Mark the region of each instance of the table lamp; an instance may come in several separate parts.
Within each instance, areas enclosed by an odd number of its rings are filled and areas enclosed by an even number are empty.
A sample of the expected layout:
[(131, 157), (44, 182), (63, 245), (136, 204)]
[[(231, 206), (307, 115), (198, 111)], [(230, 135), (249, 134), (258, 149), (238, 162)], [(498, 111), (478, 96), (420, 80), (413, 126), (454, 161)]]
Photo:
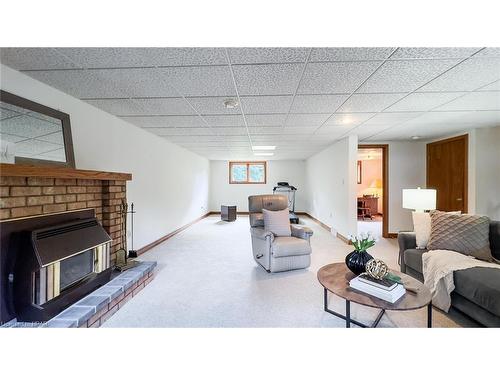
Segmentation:
[(416, 189), (403, 189), (403, 208), (416, 210), (414, 212), (423, 212), (426, 210), (432, 210), (436, 208), (436, 197), (437, 191), (434, 189), (424, 189), (418, 188)]

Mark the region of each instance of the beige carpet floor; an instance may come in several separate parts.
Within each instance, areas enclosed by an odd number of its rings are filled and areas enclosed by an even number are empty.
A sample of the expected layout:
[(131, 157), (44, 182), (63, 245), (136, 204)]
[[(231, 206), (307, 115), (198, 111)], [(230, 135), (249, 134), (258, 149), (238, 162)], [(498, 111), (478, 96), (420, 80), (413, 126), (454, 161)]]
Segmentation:
[[(218, 216), (209, 216), (143, 255), (141, 259), (158, 261), (157, 274), (152, 282), (105, 323), (104, 327), (345, 327), (344, 321), (323, 311), (323, 289), (317, 280), (316, 273), (321, 266), (334, 262), (342, 262), (352, 248), (334, 237), (326, 230), (308, 218), (301, 218), (302, 222), (314, 229), (312, 263), (309, 269), (273, 274), (267, 273), (253, 261), (249, 231), (248, 216), (239, 216), (235, 222), (222, 222)], [(387, 312), (380, 322), (379, 327), (426, 327), (426, 308), (407, 312)], [(396, 240), (383, 239), (369, 251), (374, 257), (384, 260), (389, 266), (397, 269), (397, 258), (398, 250)], [(459, 314), (446, 314), (434, 309), (433, 320), (434, 327), (447, 327), (470, 326), (475, 324)], [(352, 318), (367, 323), (375, 319), (378, 310), (352, 304), (351, 309)], [(345, 301), (332, 295), (329, 302), (331, 309), (344, 313)]]

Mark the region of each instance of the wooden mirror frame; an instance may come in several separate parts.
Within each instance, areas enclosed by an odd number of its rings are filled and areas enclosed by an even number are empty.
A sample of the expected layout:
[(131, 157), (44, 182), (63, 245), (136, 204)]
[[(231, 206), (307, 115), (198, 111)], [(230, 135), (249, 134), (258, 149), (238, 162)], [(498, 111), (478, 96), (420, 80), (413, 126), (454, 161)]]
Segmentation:
[(62, 125), (63, 138), (65, 151), (66, 161), (62, 162), (50, 160), (36, 159), (15, 156), (15, 164), (43, 164), (63, 166), (71, 168), (75, 168), (75, 163), (70, 121), (70, 116), (65, 113), (29, 100), (3, 90), (0, 90), (0, 101), (20, 107), (28, 110), (46, 115), (60, 120)]

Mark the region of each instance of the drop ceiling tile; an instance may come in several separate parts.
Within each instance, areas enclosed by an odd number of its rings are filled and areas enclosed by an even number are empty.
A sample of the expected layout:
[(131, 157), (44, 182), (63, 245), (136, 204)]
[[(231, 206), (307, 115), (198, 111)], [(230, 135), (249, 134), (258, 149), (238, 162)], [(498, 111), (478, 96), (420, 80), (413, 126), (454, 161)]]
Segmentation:
[(164, 68), (158, 69), (159, 73), (156, 77), (159, 81), (165, 81), (177, 89), (183, 96), (235, 96), (236, 94), (229, 66), (200, 66), (198, 67), (186, 67)]
[(283, 130), (284, 134), (296, 134), (309, 135), (314, 133), (315, 127), (307, 126), (304, 127), (298, 126), (294, 127), (284, 127)]
[(53, 133), (61, 130), (61, 126), (56, 125), (24, 114), (23, 116), (13, 117), (0, 121), (0, 132), (21, 137), (33, 138)]
[(348, 97), (348, 95), (297, 95), (294, 100), (293, 105), (291, 109), (291, 113), (327, 113), (332, 114)]
[(321, 63), (311, 63), (307, 65), (298, 93), (303, 94), (329, 94), (338, 93), (340, 94), (353, 92), (377, 67), (381, 63), (373, 61), (367, 62), (361, 61), (359, 62), (343, 62)]
[(143, 127), (200, 127), (205, 125), (202, 119), (198, 116), (133, 116), (127, 117), (125, 116), (120, 118), (124, 119), (123, 120), (138, 126)]
[(302, 64), (274, 64), (270, 65), (241, 65), (233, 66), (234, 73), (236, 82), (240, 95), (287, 95), (294, 94), (303, 68)]
[(390, 112), (395, 111), (395, 112), (402, 111), (427, 111), (438, 106), (446, 103), (464, 94), (463, 92), (454, 92), (446, 93), (448, 92), (434, 93), (423, 93), (417, 92), (409, 95), (393, 105), (389, 107), (386, 111)]
[(321, 125), (329, 116), (329, 114), (290, 114), (286, 123), (286, 126), (311, 126), (316, 127)]
[(500, 58), (500, 48), (499, 48), (490, 47), (486, 48), (475, 55), (474, 58)]
[(464, 124), (469, 128), (478, 127), (494, 127), (500, 125), (500, 111), (475, 111), (473, 112), (467, 112), (464, 116), (460, 118), (460, 122)]
[(242, 108), (245, 114), (261, 114), (272, 113), (276, 114), (283, 113), (288, 113), (292, 102), (293, 96), (256, 96), (240, 97), (242, 104)]
[(141, 114), (148, 115), (151, 113), (146, 113), (138, 103), (137, 101), (128, 99), (91, 99), (89, 100), (84, 100), (85, 102), (98, 108), (109, 113), (119, 116)]
[(66, 69), (77, 68), (77, 66), (69, 60), (65, 58), (51, 48), (0, 48), (0, 62), (17, 70), (29, 70), (52, 69)]
[(353, 129), (349, 132), (349, 135), (357, 135), (359, 138), (361, 140), (380, 133), (386, 130), (392, 126), (387, 125), (383, 126), (370, 126), (362, 125)]
[(138, 105), (140, 109), (140, 112), (136, 114), (157, 115), (196, 115), (196, 113), (183, 98), (149, 98), (147, 99), (132, 99), (131, 101)]
[(246, 120), (249, 127), (258, 126), (282, 126), (285, 124), (286, 116), (285, 114), (280, 114), (278, 115), (246, 115)]
[(255, 135), (278, 135), (283, 134), (283, 127), (279, 126), (275, 127), (265, 126), (263, 127), (251, 127), (249, 128), (249, 132), (252, 136)]
[(242, 115), (207, 115), (203, 117), (207, 122), (210, 126), (217, 127), (244, 127), (244, 121)]
[(207, 65), (228, 64), (223, 48), (58, 48), (57, 50), (81, 66), (87, 68), (129, 67), (175, 66)]
[(459, 60), (451, 59), (444, 59), (440, 60), (394, 60), (386, 61), (363, 85), (358, 92), (367, 93), (400, 92), (409, 92), (414, 90), (425, 84), (459, 62)]
[(474, 59), (472, 58), (460, 64), (442, 75), (418, 90), (419, 92), (438, 91), (471, 91), (500, 79), (500, 59)]
[(367, 120), (371, 117), (375, 115), (375, 113), (345, 113), (341, 114), (335, 114), (330, 118), (328, 120), (325, 125), (333, 126), (350, 125), (358, 125)]
[(500, 80), (498, 80), (492, 83), (482, 87), (479, 91), (500, 91)]
[(339, 112), (355, 113), (358, 112), (377, 112), (381, 111), (397, 101), (402, 98), (406, 94), (353, 94), (342, 106), (338, 111)]
[(245, 127), (217, 127), (215, 131), (216, 131), (216, 134), (223, 136), (243, 136), (247, 135), (247, 132)]
[(248, 136), (246, 135), (226, 135), (222, 136), (217, 137), (217, 141), (228, 142), (248, 142)]
[(394, 48), (356, 48), (347, 47), (345, 48), (314, 48), (311, 54), (310, 61), (315, 62), (338, 61), (372, 60), (382, 60), (388, 57)]
[[(25, 73), (33, 78), (49, 85), (78, 98), (98, 98), (129, 97), (132, 91), (126, 89), (131, 85), (138, 81), (132, 77), (130, 82), (124, 72), (108, 71), (103, 76), (98, 70), (55, 70), (53, 71), (31, 71)], [(117, 79), (117, 75), (121, 75), (121, 79)]]
[(462, 118), (468, 113), (466, 112), (429, 112), (422, 115), (408, 121), (402, 126), (410, 126), (416, 124), (428, 126), (432, 126), (436, 125), (452, 123), (460, 123)]
[(400, 112), (396, 113), (394, 112), (392, 113), (380, 113), (371, 118), (365, 122), (362, 126), (375, 126), (394, 125), (402, 123), (417, 117), (425, 113), (423, 112)]
[(434, 109), (434, 111), (450, 111), (473, 110), (483, 110), (500, 111), (500, 91), (498, 92), (472, 92), (439, 107)]
[(188, 97), (187, 99), (196, 110), (199, 113), (203, 115), (222, 115), (241, 114), (241, 110), (239, 107), (233, 108), (226, 108), (223, 103), (225, 99), (227, 99), (230, 97)]
[(60, 148), (58, 149), (49, 151), (38, 154), (37, 156), (46, 160), (59, 161), (64, 162), (66, 161), (66, 157), (64, 148)]
[(324, 134), (335, 135), (339, 136), (348, 132), (353, 129), (356, 125), (326, 125), (325, 123), (325, 125), (318, 129), (316, 133), (317, 134)]
[(473, 48), (429, 48), (425, 47), (421, 48), (419, 47), (413, 48), (398, 48), (396, 52), (391, 56), (391, 59), (446, 59), (465, 58), (470, 56), (481, 49), (479, 47)]
[(30, 112), (29, 110), (7, 103), (3, 102), (0, 101), (0, 111), (6, 111), (13, 112), (17, 114), (24, 114)]
[(247, 64), (270, 63), (282, 63), (305, 62), (307, 57), (308, 52), (308, 48), (228, 48), (228, 51), (230, 58), (232, 64)]
[(162, 136), (188, 136), (192, 137), (205, 136), (213, 136), (214, 134), (213, 130), (208, 128), (148, 128), (147, 130), (157, 135)]

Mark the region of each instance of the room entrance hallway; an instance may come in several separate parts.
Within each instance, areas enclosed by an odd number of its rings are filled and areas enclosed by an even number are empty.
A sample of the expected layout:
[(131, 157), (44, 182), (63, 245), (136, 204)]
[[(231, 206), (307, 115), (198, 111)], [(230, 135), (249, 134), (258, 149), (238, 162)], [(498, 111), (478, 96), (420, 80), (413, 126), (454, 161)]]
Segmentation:
[[(346, 322), (323, 311), (323, 289), (317, 279), (317, 271), (326, 264), (343, 261), (352, 248), (307, 217), (301, 217), (301, 222), (315, 231), (311, 239), (312, 253), (312, 263), (308, 269), (272, 274), (266, 272), (254, 262), (252, 255), (248, 216), (242, 215), (233, 222), (221, 222), (219, 216), (212, 215), (202, 220), (141, 256), (139, 260), (156, 260), (158, 264), (156, 277), (150, 284), (107, 321), (102, 327), (344, 327)], [(427, 316), (425, 309), (406, 313), (386, 314), (380, 322), (379, 327), (425, 327)], [(398, 247), (395, 239), (383, 239), (369, 252), (374, 256), (381, 259), (397, 270)], [(369, 322), (375, 319), (378, 312), (367, 307), (358, 306), (350, 311), (353, 319)], [(433, 321), (435, 327), (453, 327), (467, 323), (458, 323), (436, 310)], [(346, 302), (337, 297), (330, 297), (329, 306), (341, 312)]]

